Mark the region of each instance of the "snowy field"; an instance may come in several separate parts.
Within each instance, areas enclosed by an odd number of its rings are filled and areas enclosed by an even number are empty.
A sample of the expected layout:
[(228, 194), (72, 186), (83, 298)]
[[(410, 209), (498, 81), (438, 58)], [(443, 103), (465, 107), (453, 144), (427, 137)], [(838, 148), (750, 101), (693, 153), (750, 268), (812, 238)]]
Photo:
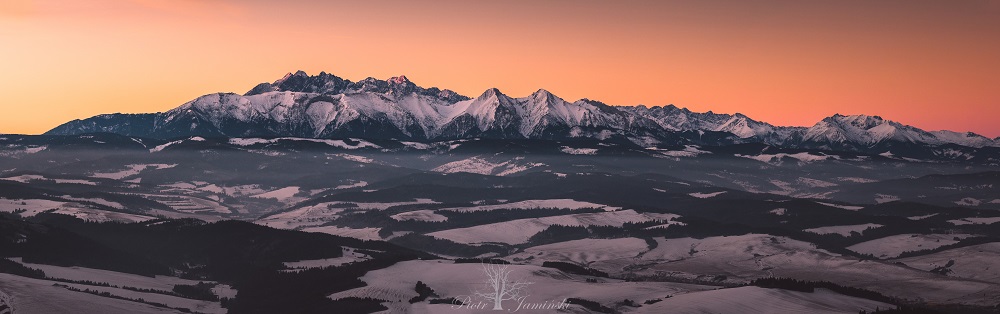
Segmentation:
[(606, 205), (567, 199), (550, 199), (546, 200), (529, 200), (493, 205), (484, 205), (469, 207), (444, 208), (439, 210), (455, 211), (458, 212), (466, 212), (489, 211), (501, 209), (529, 209), (552, 208), (578, 210), (587, 208), (602, 209), (606, 211), (612, 211), (622, 209), (619, 207), (615, 207)]
[(336, 219), (346, 210), (384, 210), (396, 206), (424, 204), (440, 204), (430, 199), (415, 199), (412, 201), (375, 203), (377, 202), (344, 202), (340, 201), (326, 202), (314, 205), (305, 206), (292, 210), (267, 216), (255, 221), (255, 223), (271, 227), (285, 229), (299, 229), (317, 226)]
[(303, 229), (300, 231), (323, 233), (340, 236), (360, 239), (363, 240), (379, 240), (383, 239), (377, 234), (381, 228), (357, 228), (359, 229), (333, 226), (322, 226), (320, 227), (312, 227)]
[(403, 221), (412, 220), (417, 221), (436, 222), (440, 222), (447, 221), (447, 217), (440, 214), (436, 213), (432, 210), (416, 210), (418, 211), (413, 211), (401, 213), (390, 216), (392, 218), (399, 221)]
[(699, 292), (679, 295), (650, 305), (645, 305), (629, 313), (755, 313), (784, 314), (815, 313), (813, 314), (857, 313), (861, 310), (872, 311), (877, 308), (882, 309), (895, 308), (890, 304), (842, 295), (825, 289), (818, 289), (811, 293), (793, 291), (778, 289), (769, 289), (751, 286)]
[(154, 277), (143, 276), (111, 271), (81, 267), (64, 267), (40, 264), (26, 263), (19, 258), (11, 258), (9, 259), (22, 264), (27, 267), (41, 270), (45, 273), (47, 277), (80, 281), (106, 282), (113, 285), (134, 287), (138, 288), (162, 290), (170, 291), (174, 285), (195, 285), (199, 281), (159, 275)]
[(868, 241), (853, 245), (847, 248), (852, 251), (864, 254), (870, 254), (876, 257), (883, 258), (894, 258), (907, 251), (917, 251), (931, 249), (946, 245), (957, 243), (959, 239), (970, 237), (973, 235), (963, 234), (933, 234), (929, 235), (913, 234), (901, 234)]
[[(482, 265), (475, 263), (455, 264), (450, 261), (433, 260), (402, 262), (388, 268), (372, 271), (361, 278), (367, 286), (333, 294), (329, 298), (336, 299), (351, 297), (369, 297), (388, 300), (389, 313), (433, 313), (450, 310), (450, 305), (430, 306), (425, 302), (410, 304), (407, 300), (418, 295), (414, 289), (417, 281), (422, 281), (442, 297), (458, 297), (471, 294), (477, 290), (482, 290), (486, 279), (482, 271)], [(645, 282), (628, 282), (599, 278), (597, 283), (585, 281), (590, 277), (567, 274), (554, 269), (528, 265), (512, 265), (510, 279), (521, 279), (532, 283), (526, 289), (527, 299), (539, 302), (547, 300), (560, 300), (571, 297), (582, 298), (608, 304), (627, 299), (642, 301), (696, 291), (700, 291), (715, 288), (707, 286), (675, 283)], [(516, 303), (508, 301), (504, 304), (508, 309)]]
[(1000, 217), (971, 217), (969, 218), (965, 218), (953, 220), (949, 220), (948, 222), (956, 225), (979, 224), (991, 224), (995, 223), (1000, 222)]
[(893, 260), (893, 262), (902, 262), (908, 266), (923, 270), (929, 271), (940, 268), (947, 268), (947, 276), (982, 280), (996, 283), (1000, 283), (1000, 243), (989, 243), (952, 249), (931, 254)]
[(464, 228), (446, 230), (430, 233), (428, 235), (457, 242), (470, 244), (475, 243), (494, 242), (512, 244), (519, 244), (527, 242), (530, 237), (553, 225), (568, 226), (621, 226), (628, 221), (633, 223), (660, 220), (667, 221), (677, 216), (672, 214), (638, 213), (633, 210), (619, 210), (621, 211), (577, 214), (536, 218), (521, 219)]
[(13, 297), (17, 310), (17, 314), (46, 314), (50, 313), (101, 314), (169, 313), (176, 314), (181, 312), (175, 310), (156, 307), (140, 303), (103, 297), (85, 293), (72, 291), (59, 287), (53, 286), (53, 281), (40, 280), (0, 273), (0, 290), (5, 291)]
[[(19, 214), (23, 217), (30, 217), (46, 211), (53, 210), (53, 213), (63, 214), (89, 221), (102, 222), (114, 221), (121, 222), (140, 222), (154, 219), (154, 217), (133, 214), (114, 212), (90, 208), (86, 205), (74, 202), (66, 202), (50, 200), (36, 199), (10, 199), (0, 198), (0, 212), (6, 212), (11, 213), (15, 211), (24, 210), (25, 211)], [(98, 199), (87, 199), (84, 201), (99, 203), (104, 200)]]
[(313, 268), (334, 267), (371, 259), (369, 255), (355, 251), (358, 249), (347, 247), (342, 247), (343, 253), (342, 257), (312, 260), (307, 260), (291, 262), (284, 262), (283, 265), (292, 271), (304, 270)]
[(870, 228), (878, 228), (884, 226), (879, 224), (870, 223), (868, 224), (849, 225), (833, 226), (829, 226), (813, 228), (802, 230), (804, 231), (819, 234), (838, 234), (846, 237), (851, 236), (851, 232), (856, 232), (861, 233), (866, 230)]

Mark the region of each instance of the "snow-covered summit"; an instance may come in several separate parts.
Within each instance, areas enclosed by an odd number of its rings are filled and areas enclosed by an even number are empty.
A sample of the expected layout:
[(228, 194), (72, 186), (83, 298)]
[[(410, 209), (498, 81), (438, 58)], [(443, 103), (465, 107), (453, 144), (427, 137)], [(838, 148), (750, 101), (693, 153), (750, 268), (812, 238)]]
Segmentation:
[(496, 88), (488, 89), (474, 99), (447, 89), (421, 87), (402, 74), (383, 80), (371, 77), (355, 82), (324, 72), (312, 76), (296, 70), (272, 82), (259, 84), (245, 94), (219, 93), (202, 96), (165, 113), (130, 115), (103, 115), (84, 120), (74, 120), (52, 130), (47, 134), (74, 134), (98, 132), (111, 132), (125, 135), (170, 138), (189, 136), (265, 137), (269, 136), (314, 138), (345, 137), (433, 140), (482, 137), (551, 139), (566, 138), (594, 138), (602, 140), (615, 137), (646, 145), (661, 143), (679, 144), (686, 140), (715, 141), (719, 144), (757, 142), (773, 145), (849, 149), (865, 148), (891, 142), (933, 145), (955, 144), (972, 147), (997, 146), (999, 141), (976, 134), (947, 131), (930, 132), (875, 116), (863, 115), (836, 115), (826, 118), (807, 128), (775, 126), (741, 114), (701, 113), (674, 106), (613, 106), (587, 99), (568, 101), (544, 89), (520, 98), (509, 97)]

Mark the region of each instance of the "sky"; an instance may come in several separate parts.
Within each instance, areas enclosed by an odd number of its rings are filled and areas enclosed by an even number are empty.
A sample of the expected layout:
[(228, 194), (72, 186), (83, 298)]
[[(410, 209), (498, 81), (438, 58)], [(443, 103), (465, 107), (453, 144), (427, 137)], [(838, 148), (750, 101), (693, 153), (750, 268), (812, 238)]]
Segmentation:
[(258, 83), (280, 79), (285, 73), (303, 70), (312, 75), (324, 71), (355, 81), (370, 77), (382, 79), (403, 74), (420, 86), (448, 88), (473, 98), (492, 86), (516, 98), (544, 88), (569, 101), (587, 97), (614, 105), (674, 105), (701, 112), (741, 113), (779, 126), (809, 126), (834, 113), (876, 115), (929, 130), (973, 131), (993, 138), (1000, 135), (1000, 0), (714, 0), (670, 1), (515, 0), (499, 1), (455, 0), (415, 1), (201, 0), (1, 0), (0, 5), (0, 133), (39, 134), (67, 121), (104, 113), (164, 112), (206, 93), (245, 92)]

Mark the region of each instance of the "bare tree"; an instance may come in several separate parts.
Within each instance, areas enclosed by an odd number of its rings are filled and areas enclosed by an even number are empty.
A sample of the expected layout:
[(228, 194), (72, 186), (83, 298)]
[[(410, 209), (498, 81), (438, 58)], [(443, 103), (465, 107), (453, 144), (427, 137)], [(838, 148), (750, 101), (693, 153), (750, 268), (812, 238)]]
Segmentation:
[(511, 281), (510, 276), (511, 270), (509, 264), (502, 264), (482, 263), (483, 273), (487, 276), (488, 281), (484, 283), (485, 288), (484, 291), (476, 291), (474, 295), (493, 302), (494, 305), (493, 310), (503, 310), (502, 302), (508, 300), (513, 300), (527, 296), (527, 286), (533, 283), (522, 280)]
[(0, 314), (14, 314), (16, 313), (13, 300), (13, 297), (1, 290), (0, 291)]

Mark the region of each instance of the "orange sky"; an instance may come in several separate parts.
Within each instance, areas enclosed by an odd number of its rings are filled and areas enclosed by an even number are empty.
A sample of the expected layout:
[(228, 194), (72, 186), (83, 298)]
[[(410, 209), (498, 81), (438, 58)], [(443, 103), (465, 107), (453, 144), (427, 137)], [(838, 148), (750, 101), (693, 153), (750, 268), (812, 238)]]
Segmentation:
[(950, 129), (1000, 137), (1000, 0), (838, 0), (556, 1), (490, 1), (456, 0), (415, 1), (111, 0), (1, 0), (0, 11), (0, 133), (41, 133), (65, 121), (101, 113), (166, 111), (202, 94), (223, 91), (244, 92), (260, 82), (274, 80), (298, 68), (311, 74), (326, 71), (348, 79), (381, 78), (404, 74), (419, 85), (449, 88), (472, 97), (493, 86), (512, 96), (524, 96), (542, 87), (570, 101), (586, 97), (617, 105), (676, 105), (697, 111), (738, 112), (778, 125), (810, 125), (831, 114), (874, 114), (929, 130)]

